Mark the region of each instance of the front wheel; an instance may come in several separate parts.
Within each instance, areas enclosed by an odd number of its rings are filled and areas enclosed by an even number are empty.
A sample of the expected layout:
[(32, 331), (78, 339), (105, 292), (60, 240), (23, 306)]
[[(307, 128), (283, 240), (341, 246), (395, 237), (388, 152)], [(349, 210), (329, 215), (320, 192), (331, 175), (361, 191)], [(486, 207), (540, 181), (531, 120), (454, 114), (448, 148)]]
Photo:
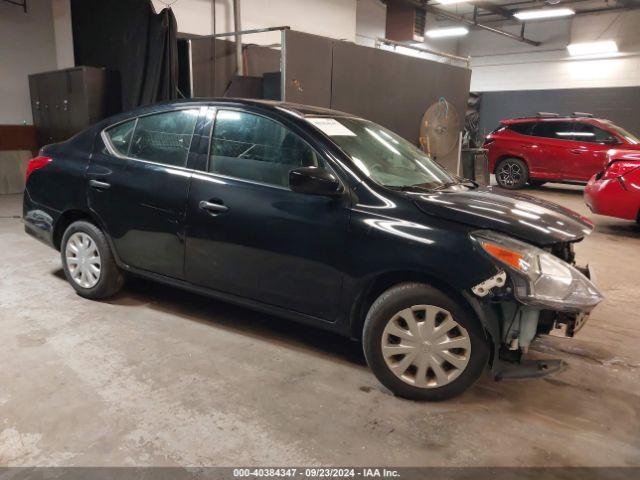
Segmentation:
[(517, 158), (507, 158), (500, 161), (496, 167), (495, 174), (497, 183), (502, 187), (508, 189), (518, 189), (522, 188), (527, 184), (529, 175), (528, 168), (524, 161)]
[(99, 299), (110, 297), (120, 290), (123, 284), (123, 276), (116, 264), (104, 233), (93, 224), (86, 221), (76, 221), (69, 226), (63, 236), (61, 244), (61, 256), (64, 272), (68, 281), (78, 294), (86, 298)]
[(373, 303), (367, 315), (363, 333), (364, 352), (368, 364), (380, 382), (396, 395), (406, 398), (420, 400), (443, 400), (461, 394), (479, 378), (488, 362), (489, 348), (482, 328), (474, 314), (468, 309), (442, 292), (428, 285), (416, 283), (405, 283), (387, 290)]

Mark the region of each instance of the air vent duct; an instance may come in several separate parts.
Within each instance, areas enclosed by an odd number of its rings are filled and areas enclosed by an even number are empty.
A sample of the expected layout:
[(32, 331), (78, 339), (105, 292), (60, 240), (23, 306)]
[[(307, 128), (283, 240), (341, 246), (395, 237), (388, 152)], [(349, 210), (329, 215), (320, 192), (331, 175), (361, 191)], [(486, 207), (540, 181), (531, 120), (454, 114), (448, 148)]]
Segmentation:
[(408, 4), (400, 0), (390, 0), (387, 4), (386, 29), (386, 38), (392, 40), (400, 42), (424, 42), (424, 35), (426, 24), (426, 12), (424, 8)]

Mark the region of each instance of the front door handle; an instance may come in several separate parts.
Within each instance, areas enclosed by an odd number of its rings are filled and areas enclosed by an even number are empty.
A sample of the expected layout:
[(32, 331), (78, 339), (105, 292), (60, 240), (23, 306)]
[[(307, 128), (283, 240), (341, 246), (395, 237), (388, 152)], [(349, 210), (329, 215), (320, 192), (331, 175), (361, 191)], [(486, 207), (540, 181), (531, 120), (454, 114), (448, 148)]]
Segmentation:
[(89, 185), (94, 188), (100, 190), (104, 190), (110, 188), (111, 184), (93, 179), (89, 181)]
[(215, 215), (226, 212), (230, 209), (228, 207), (222, 204), (202, 200), (199, 203), (199, 208), (206, 211), (211, 214)]
[(576, 154), (586, 153), (587, 151), (587, 149), (583, 149), (578, 148), (574, 149), (570, 149), (571, 153)]

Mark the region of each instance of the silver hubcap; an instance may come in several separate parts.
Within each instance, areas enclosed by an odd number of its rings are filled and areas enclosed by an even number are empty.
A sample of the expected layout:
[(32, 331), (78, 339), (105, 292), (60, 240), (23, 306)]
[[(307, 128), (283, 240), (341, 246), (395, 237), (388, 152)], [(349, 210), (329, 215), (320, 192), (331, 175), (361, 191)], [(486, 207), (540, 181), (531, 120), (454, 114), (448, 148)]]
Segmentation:
[(436, 388), (449, 384), (463, 372), (469, 363), (471, 348), (469, 333), (454, 320), (450, 312), (442, 308), (431, 305), (416, 305), (396, 313), (387, 324), (382, 335), (382, 355), (389, 369), (399, 378), (410, 385), (422, 388)]
[(506, 185), (512, 186), (520, 182), (522, 175), (522, 170), (519, 164), (512, 162), (505, 162), (501, 167), (498, 173), (498, 178), (501, 184)]
[(95, 286), (100, 279), (101, 269), (101, 258), (96, 243), (88, 234), (81, 232), (76, 232), (70, 236), (67, 242), (65, 250), (65, 256), (68, 269), (73, 280), (76, 284), (84, 288), (91, 288)]

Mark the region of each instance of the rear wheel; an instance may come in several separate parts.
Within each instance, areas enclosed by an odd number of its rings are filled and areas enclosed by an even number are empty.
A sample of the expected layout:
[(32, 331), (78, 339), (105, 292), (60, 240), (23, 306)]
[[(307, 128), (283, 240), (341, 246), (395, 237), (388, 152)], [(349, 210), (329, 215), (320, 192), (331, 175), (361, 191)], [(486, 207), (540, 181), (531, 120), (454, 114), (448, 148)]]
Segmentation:
[(524, 187), (529, 179), (529, 174), (527, 166), (524, 161), (517, 158), (507, 158), (500, 161), (496, 167), (495, 174), (497, 183), (502, 187), (508, 189), (519, 189)]
[(64, 233), (61, 244), (61, 255), (63, 267), (67, 280), (80, 296), (92, 299), (103, 299), (111, 296), (120, 290), (123, 284), (123, 277), (116, 264), (104, 233), (94, 225), (86, 221), (78, 221), (71, 224)]
[(439, 290), (424, 284), (406, 283), (387, 290), (373, 303), (366, 318), (363, 334), (363, 345), (367, 362), (379, 381), (398, 396), (419, 400), (444, 400), (462, 393), (477, 380), (488, 362), (489, 348), (482, 329), (475, 316), (466, 308)]

